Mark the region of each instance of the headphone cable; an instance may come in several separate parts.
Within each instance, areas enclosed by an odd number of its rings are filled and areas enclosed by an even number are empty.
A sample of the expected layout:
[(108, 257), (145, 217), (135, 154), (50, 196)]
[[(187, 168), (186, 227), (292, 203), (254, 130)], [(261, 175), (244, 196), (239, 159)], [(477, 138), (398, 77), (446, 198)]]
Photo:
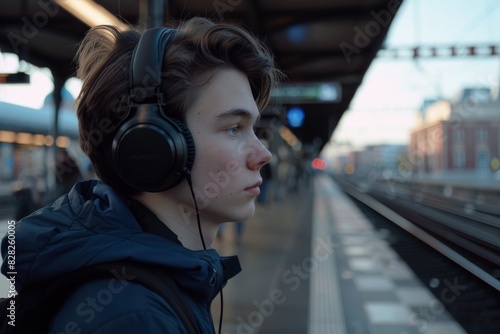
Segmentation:
[(190, 171), (186, 168), (184, 171), (184, 173), (190, 189), (196, 212), (197, 224), (199, 233), (203, 248), (205, 250), (207, 249), (205, 243), (204, 238), (201, 227), (200, 217), (199, 210), (197, 202), (192, 183), (191, 175)]
[(221, 287), (219, 294), (220, 292), (220, 310), (219, 327), (218, 334), (221, 334), (221, 331), (223, 319), (223, 290)]
[[(203, 247), (204, 250), (207, 250), (203, 235), (201, 227), (201, 224), (199, 210), (197, 202), (192, 183), (191, 175), (190, 171), (186, 168), (185, 170), (184, 168), (184, 173), (189, 186), (193, 201), (195, 206), (197, 221), (198, 229)], [(221, 288), (219, 292), (220, 294), (220, 312), (219, 325), (218, 334), (221, 334), (221, 331), (223, 319), (223, 289)]]

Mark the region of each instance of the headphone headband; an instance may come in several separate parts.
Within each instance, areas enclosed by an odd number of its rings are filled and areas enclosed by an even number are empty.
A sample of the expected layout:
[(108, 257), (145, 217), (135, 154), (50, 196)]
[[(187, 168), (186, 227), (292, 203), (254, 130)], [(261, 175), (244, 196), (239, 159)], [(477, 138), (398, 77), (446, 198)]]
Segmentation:
[(177, 31), (173, 29), (165, 28), (154, 28), (144, 32), (134, 50), (132, 56), (129, 79), (130, 95), (133, 102), (138, 103), (144, 103), (150, 101), (159, 101), (163, 103), (161, 88), (161, 78), (163, 59), (165, 50)]

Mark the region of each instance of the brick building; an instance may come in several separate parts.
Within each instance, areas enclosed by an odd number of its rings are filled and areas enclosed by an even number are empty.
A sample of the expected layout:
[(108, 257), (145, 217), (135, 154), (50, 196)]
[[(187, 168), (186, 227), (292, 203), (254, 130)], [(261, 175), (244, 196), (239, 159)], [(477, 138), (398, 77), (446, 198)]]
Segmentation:
[(490, 90), (483, 88), (464, 89), (457, 97), (448, 101), (439, 101), (425, 105), (419, 117), (416, 127), (411, 131), (408, 155), (408, 159), (412, 166), (413, 173), (436, 175), (454, 175), (481, 176), (488, 177), (500, 169), (500, 98), (494, 98)]

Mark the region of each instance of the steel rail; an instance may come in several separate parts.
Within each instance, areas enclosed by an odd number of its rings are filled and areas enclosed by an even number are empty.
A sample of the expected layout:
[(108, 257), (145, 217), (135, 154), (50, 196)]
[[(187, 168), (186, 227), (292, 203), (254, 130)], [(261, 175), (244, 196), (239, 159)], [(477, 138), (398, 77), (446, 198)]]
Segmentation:
[(496, 278), (450, 247), (415, 224), (401, 216), (385, 205), (376, 200), (371, 196), (358, 190), (346, 181), (336, 177), (333, 179), (339, 183), (344, 191), (372, 209), (378, 213), (431, 247), (454, 262), (498, 291), (500, 291), (500, 281)]

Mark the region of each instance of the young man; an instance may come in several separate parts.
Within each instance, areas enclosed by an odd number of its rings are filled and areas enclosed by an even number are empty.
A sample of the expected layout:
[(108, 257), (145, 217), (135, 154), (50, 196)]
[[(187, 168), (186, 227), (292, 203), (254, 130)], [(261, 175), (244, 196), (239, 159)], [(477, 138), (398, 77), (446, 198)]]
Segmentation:
[[(60, 276), (83, 267), (119, 260), (133, 261), (144, 266), (161, 266), (176, 281), (202, 333), (214, 333), (214, 326), (210, 313), (210, 304), (234, 272), (213, 249), (208, 249), (220, 223), (247, 220), (253, 215), (261, 181), (260, 170), (271, 158), (270, 152), (260, 143), (253, 130), (260, 112), (268, 103), (271, 89), (280, 75), (268, 50), (242, 29), (231, 25), (213, 23), (203, 18), (193, 18), (174, 30), (160, 29), (142, 34), (133, 30), (121, 32), (107, 25), (91, 29), (81, 44), (78, 55), (78, 75), (83, 81), (78, 107), (81, 147), (91, 160), (100, 180), (81, 181), (66, 195), (19, 222), (16, 229), (16, 287), (18, 291), (31, 284)], [(51, 325), (51, 333), (187, 333), (186, 329), (171, 306), (156, 293), (132, 281), (103, 279), (86, 283), (76, 289), (59, 310)], [(7, 256), (7, 243), (5, 237), (1, 246), (4, 260)], [(1, 272), (9, 272), (5, 260)]]

